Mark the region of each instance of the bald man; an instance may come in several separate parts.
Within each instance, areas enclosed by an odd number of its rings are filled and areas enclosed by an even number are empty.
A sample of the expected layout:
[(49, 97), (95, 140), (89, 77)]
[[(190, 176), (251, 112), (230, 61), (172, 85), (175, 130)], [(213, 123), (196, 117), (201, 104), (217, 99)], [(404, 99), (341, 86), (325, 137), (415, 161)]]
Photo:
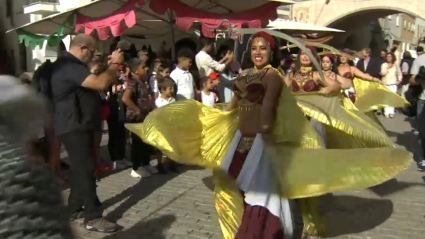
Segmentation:
[(54, 115), (54, 127), (55, 133), (63, 144), (68, 154), (71, 167), (71, 189), (68, 201), (68, 206), (72, 214), (71, 219), (85, 217), (84, 225), (87, 230), (109, 233), (118, 230), (117, 225), (102, 218), (103, 211), (96, 192), (95, 173), (96, 164), (94, 138), (95, 132), (101, 131), (101, 102), (98, 91), (106, 89), (113, 83), (118, 80), (118, 68), (124, 61), (122, 52), (118, 50), (111, 55), (107, 71), (97, 76), (91, 73), (87, 65), (92, 59), (97, 49), (97, 42), (91, 35), (80, 34), (73, 39), (69, 52), (66, 52), (53, 63), (53, 71), (51, 79), (52, 99)]

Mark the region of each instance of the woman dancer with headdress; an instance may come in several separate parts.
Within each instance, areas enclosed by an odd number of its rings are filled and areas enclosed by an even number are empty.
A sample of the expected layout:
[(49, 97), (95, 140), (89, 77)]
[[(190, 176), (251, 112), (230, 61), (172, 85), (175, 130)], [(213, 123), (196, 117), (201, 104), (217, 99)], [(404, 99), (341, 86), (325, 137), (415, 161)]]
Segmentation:
[[(344, 77), (353, 81), (356, 76), (358, 79), (377, 83), (382, 84), (382, 83), (379, 79), (362, 72), (357, 68), (355, 67), (353, 62), (343, 55), (339, 55), (338, 64), (337, 68), (339, 75), (343, 76)], [(346, 93), (352, 102), (355, 103), (356, 99), (356, 91), (354, 87), (354, 86), (346, 90)], [(351, 53), (347, 50), (346, 50), (341, 51), (347, 54)]]
[(344, 77), (340, 76), (338, 72), (335, 64), (336, 60), (335, 61), (336, 56), (332, 54), (329, 53), (324, 55), (321, 58), (321, 64), (324, 75), (328, 78), (334, 80), (339, 83), (342, 89), (345, 90), (349, 89), (353, 87), (353, 84), (351, 80)]
[[(336, 116), (332, 112), (340, 99), (332, 96), (325, 97), (321, 94), (339, 93), (340, 87), (338, 83), (329, 79), (320, 80), (316, 71), (305, 72), (297, 71), (290, 80), (284, 81), (279, 72), (270, 65), (271, 53), (276, 50), (275, 39), (265, 32), (258, 32), (252, 36), (250, 44), (251, 58), (255, 67), (243, 71), (235, 81), (234, 90), (235, 94), (227, 109), (231, 112), (224, 112), (190, 100), (173, 103), (152, 112), (143, 123), (125, 125), (129, 130), (137, 134), (146, 142), (158, 148), (173, 160), (186, 164), (203, 166), (214, 170), (215, 202), (224, 239), (269, 239), (292, 238), (294, 229), (289, 198), (305, 198), (322, 195), (329, 192), (369, 187), (390, 179), (410, 165), (410, 156), (406, 150), (393, 148), (390, 140), (356, 117), (349, 118), (350, 114), (338, 111)], [(311, 125), (315, 121), (329, 125), (337, 130), (346, 130), (348, 143), (360, 141), (371, 149), (347, 149), (341, 150), (325, 149), (329, 141), (331, 147), (339, 147), (331, 138), (325, 141)], [(300, 57), (302, 65), (311, 66), (312, 53), (308, 51), (303, 53)], [(321, 109), (313, 105), (317, 101), (327, 109), (328, 118), (322, 118)], [(289, 83), (290, 87), (298, 85), (297, 102), (285, 82)], [(306, 203), (305, 212), (311, 212), (310, 205)], [(334, 107), (327, 107), (328, 100)], [(356, 167), (355, 176), (351, 170)], [(372, 172), (379, 169), (379, 175)], [(317, 108), (318, 113), (312, 112)]]
[[(403, 107), (409, 104), (408, 102), (397, 94), (393, 92), (383, 85), (382, 81), (376, 78), (362, 72), (354, 66), (352, 62), (345, 55), (339, 55), (339, 59), (338, 72), (340, 75), (353, 81), (353, 87), (347, 90), (346, 93), (358, 109), (374, 119), (376, 121), (376, 117), (372, 111), (388, 107)], [(348, 54), (347, 50), (343, 50), (344, 53)]]

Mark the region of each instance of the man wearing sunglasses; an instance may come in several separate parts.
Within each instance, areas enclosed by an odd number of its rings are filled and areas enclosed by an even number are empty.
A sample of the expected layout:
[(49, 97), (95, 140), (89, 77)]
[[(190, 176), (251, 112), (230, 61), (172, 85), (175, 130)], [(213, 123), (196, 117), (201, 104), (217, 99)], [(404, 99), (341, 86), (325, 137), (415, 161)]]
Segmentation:
[(51, 79), (50, 78), (54, 116), (54, 126), (55, 132), (64, 146), (68, 154), (71, 168), (71, 188), (68, 202), (68, 206), (72, 214), (71, 219), (85, 218), (84, 225), (87, 230), (108, 233), (118, 230), (117, 224), (108, 221), (103, 218), (103, 210), (96, 192), (95, 172), (96, 162), (94, 150), (94, 133), (101, 130), (101, 104), (98, 91), (107, 89), (114, 82), (118, 81), (119, 67), (124, 61), (123, 53), (119, 50), (113, 52), (109, 59), (109, 66), (105, 73), (98, 75), (91, 74), (87, 65), (93, 58), (97, 48), (96, 40), (91, 35), (80, 34), (73, 39), (69, 51), (59, 58), (53, 64)]

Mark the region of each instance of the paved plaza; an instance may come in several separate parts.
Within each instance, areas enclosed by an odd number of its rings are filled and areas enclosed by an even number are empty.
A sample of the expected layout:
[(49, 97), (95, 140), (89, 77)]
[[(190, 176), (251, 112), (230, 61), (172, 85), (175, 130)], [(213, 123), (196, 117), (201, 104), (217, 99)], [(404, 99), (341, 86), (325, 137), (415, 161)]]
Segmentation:
[[(181, 174), (158, 175), (142, 180), (134, 179), (129, 176), (129, 169), (116, 173), (104, 178), (98, 184), (98, 194), (106, 209), (105, 213), (109, 219), (115, 220), (124, 228), (120, 231), (111, 235), (89, 232), (80, 227), (82, 221), (73, 222), (73, 227), (77, 238), (94, 239), (178, 239), (182, 238), (195, 239), (221, 239), (222, 237), (213, 202), (211, 171), (198, 168), (183, 167)], [(331, 238), (346, 239), (425, 239), (425, 188), (424, 180), (425, 173), (418, 172), (413, 161), (412, 166), (397, 178), (370, 189), (351, 192), (341, 192), (323, 197), (321, 209), (326, 220), (332, 231)], [(405, 147), (413, 153), (416, 148), (416, 136), (412, 131), (411, 120), (397, 114), (393, 120), (381, 118), (383, 125), (387, 128), (389, 136), (401, 147)], [(66, 189), (63, 194), (69, 194)]]

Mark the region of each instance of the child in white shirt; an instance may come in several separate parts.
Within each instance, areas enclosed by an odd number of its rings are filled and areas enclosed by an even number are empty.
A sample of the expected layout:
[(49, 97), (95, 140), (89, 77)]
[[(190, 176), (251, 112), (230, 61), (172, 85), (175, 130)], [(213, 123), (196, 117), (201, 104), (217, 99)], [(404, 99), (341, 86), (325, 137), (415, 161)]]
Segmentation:
[[(158, 108), (165, 106), (176, 101), (174, 97), (173, 98), (174, 92), (175, 83), (174, 81), (171, 77), (167, 76), (168, 77), (162, 77), (158, 79), (158, 91), (160, 92), (160, 96), (155, 100), (155, 107)], [(176, 169), (176, 164), (168, 158), (164, 157), (163, 153), (159, 151), (158, 156), (157, 154), (158, 162), (157, 169), (160, 173), (165, 174), (167, 173), (167, 169), (174, 172), (178, 172), (177, 167)], [(166, 163), (168, 167), (165, 166)]]
[(172, 78), (168, 76), (169, 77), (163, 77), (159, 79), (158, 80), (158, 91), (160, 92), (160, 96), (155, 100), (155, 107), (157, 108), (162, 107), (173, 102), (175, 102), (175, 98), (173, 97), (174, 93), (174, 87), (175, 83)]
[(219, 103), (219, 99), (216, 93), (213, 92), (213, 80), (209, 77), (203, 77), (201, 80), (202, 87), (202, 91), (197, 94), (197, 100), (207, 106), (214, 107), (215, 103)]
[(178, 54), (178, 63), (177, 68), (172, 71), (170, 75), (177, 85), (177, 95), (176, 100), (183, 100), (190, 99), (195, 100), (195, 92), (196, 92), (194, 80), (192, 75), (189, 71), (192, 64), (193, 52), (188, 49), (181, 49)]

